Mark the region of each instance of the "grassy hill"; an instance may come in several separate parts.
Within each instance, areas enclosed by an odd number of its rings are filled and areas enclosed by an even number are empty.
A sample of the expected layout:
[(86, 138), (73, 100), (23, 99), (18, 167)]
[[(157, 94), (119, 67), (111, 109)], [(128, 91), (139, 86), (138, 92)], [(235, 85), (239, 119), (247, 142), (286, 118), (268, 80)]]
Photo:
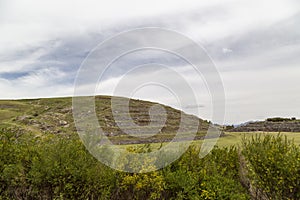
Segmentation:
[[(114, 115), (119, 115), (118, 119), (122, 121), (118, 121), (126, 125), (122, 129), (118, 127), (113, 115), (111, 107), (111, 96), (97, 96), (95, 99), (96, 111), (99, 122), (103, 130), (113, 143), (118, 144), (144, 143), (155, 142), (164, 142), (172, 140), (178, 130), (181, 118), (181, 116), (186, 116), (189, 120), (182, 124), (183, 129), (182, 138), (184, 141), (184, 132), (188, 133), (195, 123), (199, 123), (196, 139), (202, 139), (209, 125), (209, 122), (198, 118), (192, 115), (188, 115), (183, 112), (167, 106), (147, 101), (130, 99), (129, 107), (129, 111), (132, 119), (137, 126), (134, 127), (136, 132), (146, 135), (153, 127), (149, 127), (150, 122), (149, 109), (155, 105), (162, 105), (166, 112), (166, 122), (165, 124), (158, 134), (150, 137), (137, 138), (124, 133), (123, 129), (133, 129), (133, 127), (126, 127), (127, 120), (124, 118), (123, 122), (122, 113), (114, 113)], [(46, 98), (44, 99), (10, 100), (4, 100), (0, 101), (0, 127), (4, 128), (11, 127), (16, 128), (22, 131), (31, 132), (38, 135), (45, 133), (62, 134), (72, 134), (76, 133), (76, 129), (73, 118), (72, 111), (72, 98)], [(160, 119), (160, 114), (155, 114), (153, 119)], [(124, 100), (126, 98), (118, 97), (119, 101)]]

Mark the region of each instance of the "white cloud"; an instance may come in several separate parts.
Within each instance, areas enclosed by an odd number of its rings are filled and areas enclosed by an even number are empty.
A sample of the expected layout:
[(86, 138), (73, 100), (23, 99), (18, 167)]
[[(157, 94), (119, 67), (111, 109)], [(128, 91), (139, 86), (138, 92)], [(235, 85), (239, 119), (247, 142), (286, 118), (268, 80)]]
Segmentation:
[[(91, 1), (69, 0), (65, 1), (51, 0), (42, 1), (28, 0), (20, 1), (13, 0), (9, 1), (0, 1), (0, 24), (1, 30), (0, 47), (0, 82), (1, 98), (18, 98), (72, 95), (74, 74), (83, 58), (79, 58), (104, 39), (126, 29), (145, 26), (158, 26), (176, 30), (190, 37), (207, 48), (210, 55), (215, 61), (224, 81), (228, 103), (227, 123), (259, 118), (259, 116), (264, 116), (283, 113), (287, 115), (296, 115), (294, 109), (299, 107), (298, 100), (299, 82), (297, 78), (299, 61), (298, 57), (299, 53), (299, 21), (300, 3), (296, 0), (230, 0), (226, 1), (210, 0), (201, 1), (193, 0), (183, 2), (179, 0), (151, 1), (131, 0), (121, 1), (114, 0), (108, 1)], [(202, 92), (197, 93), (200, 103), (205, 105), (201, 110), (206, 118), (210, 118), (210, 97), (203, 85), (199, 84), (199, 78), (184, 66), (176, 67), (179, 71), (191, 84), (194, 90), (198, 92), (200, 87)], [(155, 88), (149, 88), (144, 92), (140, 91), (137, 95), (154, 100), (176, 106), (175, 102), (161, 91), (155, 93)], [(104, 93), (111, 93), (112, 86), (119, 81), (120, 77), (117, 73), (102, 84)], [(13, 79), (1, 77), (3, 73), (18, 73), (27, 72), (21, 76)], [(279, 30), (284, 30), (283, 35)], [(286, 29), (281, 28), (286, 25)]]
[[(255, 27), (264, 27), (283, 19), (291, 16), (300, 10), (298, 1), (277, 0), (255, 1), (240, 0), (216, 1), (207, 0), (203, 1), (191, 0), (183, 3), (179, 0), (151, 1), (130, 0), (124, 1), (110, 0), (112, 1), (87, 1), (71, 0), (61, 1), (57, 0), (47, 1), (26, 0), (22, 1), (11, 0), (4, 3), (6, 5), (0, 11), (4, 13), (1, 17), (0, 22), (1, 29), (0, 46), (0, 52), (4, 52), (4, 47), (10, 49), (18, 48), (28, 45), (36, 45), (43, 41), (76, 34), (84, 34), (88, 31), (94, 31), (99, 32), (104, 31), (109, 28), (115, 28), (114, 24), (127, 24), (145, 19), (161, 20), (157, 19), (164, 16), (171, 17), (163, 20), (168, 28), (178, 28), (184, 33), (197, 39), (207, 40), (211, 41), (220, 38), (246, 31)], [(188, 14), (191, 12), (197, 13), (196, 17)], [(181, 27), (174, 27), (176, 23), (180, 23)], [(200, 19), (196, 18), (199, 14)]]
[(47, 68), (42, 68), (42, 69), (34, 71), (26, 75), (16, 79), (12, 80), (0, 79), (0, 86), (1, 94), (0, 99), (8, 99), (29, 98), (49, 97), (62, 96), (70, 96), (73, 92), (73, 84), (60, 82), (67, 78), (67, 74), (57, 69)]
[[(0, 57), (2, 60), (0, 63), (0, 73), (19, 72), (24, 71), (28, 71), (32, 70), (32, 69), (31, 65), (35, 64), (38, 62), (38, 58), (39, 58), (47, 53), (48, 52), (44, 49), (40, 48), (35, 50), (34, 51), (29, 53), (25, 52), (25, 55), (22, 54), (24, 53), (20, 51), (18, 52), (11, 52), (11, 55), (7, 54), (6, 56)], [(19, 55), (19, 56), (13, 53), (18, 53), (22, 55)]]
[(233, 52), (232, 51), (232, 50), (228, 48), (222, 48), (222, 52), (225, 54)]

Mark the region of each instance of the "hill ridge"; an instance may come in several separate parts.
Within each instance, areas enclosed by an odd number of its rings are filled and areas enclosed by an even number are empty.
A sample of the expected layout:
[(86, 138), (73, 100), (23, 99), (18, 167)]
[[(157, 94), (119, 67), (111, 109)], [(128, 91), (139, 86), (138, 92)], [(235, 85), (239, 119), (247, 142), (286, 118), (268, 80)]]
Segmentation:
[[(206, 133), (210, 123), (193, 115), (187, 114), (182, 111), (172, 108), (172, 107), (155, 102), (146, 101), (135, 99), (129, 99), (129, 107), (131, 117), (134, 123), (140, 126), (136, 127), (126, 127), (127, 121), (122, 119), (122, 113), (117, 114), (121, 120), (116, 122), (110, 106), (112, 96), (106, 96), (100, 95), (95, 97), (96, 114), (100, 125), (105, 134), (113, 143), (118, 144), (143, 143), (158, 142), (164, 142), (172, 140), (178, 131), (180, 120), (180, 116), (183, 115), (189, 119), (189, 121), (182, 124), (183, 133), (188, 131), (194, 123), (199, 123), (196, 139), (202, 139)], [(72, 134), (77, 133), (72, 113), (72, 97), (63, 97), (61, 98), (44, 98), (34, 99), (12, 100), (0, 100), (0, 127), (12, 127), (20, 129), (24, 131), (29, 131), (41, 136), (46, 133), (57, 134)], [(146, 126), (153, 120), (160, 120), (159, 113), (150, 119), (149, 110), (153, 105), (159, 105), (163, 107), (166, 112), (167, 121), (159, 133), (151, 137), (139, 138), (133, 137), (125, 134), (124, 131), (126, 128), (134, 132), (145, 134), (150, 133), (152, 127)], [(117, 122), (126, 126), (121, 129), (117, 126)], [(128, 100), (126, 97), (115, 97), (121, 100)], [(185, 139), (183, 134), (181, 139)]]

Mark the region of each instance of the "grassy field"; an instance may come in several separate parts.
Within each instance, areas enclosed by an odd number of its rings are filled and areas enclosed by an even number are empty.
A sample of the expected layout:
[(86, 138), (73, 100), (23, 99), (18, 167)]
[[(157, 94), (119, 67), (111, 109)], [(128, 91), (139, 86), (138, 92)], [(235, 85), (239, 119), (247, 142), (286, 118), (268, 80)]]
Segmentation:
[[(250, 138), (257, 135), (261, 135), (263, 137), (266, 135), (271, 135), (276, 136), (280, 133), (276, 132), (227, 132), (225, 137), (220, 138), (217, 143), (219, 147), (223, 147), (233, 145), (239, 145), (241, 142), (243, 137)], [(286, 136), (288, 140), (294, 140), (294, 143), (300, 145), (300, 133), (292, 132), (283, 132), (279, 135)]]
[[(286, 136), (288, 140), (293, 140), (295, 144), (300, 145), (300, 133), (296, 132), (285, 132), (281, 133), (275, 132), (226, 132), (224, 137), (220, 137), (217, 142), (216, 146), (221, 147), (219, 148), (234, 146), (240, 146), (242, 141), (244, 137), (248, 139), (252, 139), (250, 138), (259, 135), (263, 138), (267, 135), (276, 136), (279, 134), (283, 136), (284, 137)], [(157, 149), (164, 145), (169, 144), (167, 142), (162, 144), (160, 143), (152, 143), (151, 146), (152, 149)], [(201, 144), (202, 146), (203, 140), (196, 140), (192, 142), (192, 145), (199, 146), (200, 148)], [(131, 145), (121, 145), (125, 148), (132, 146), (141, 146), (145, 144), (133, 144), (135, 145), (129, 144)], [(184, 141), (180, 142), (177, 143), (184, 143)], [(213, 139), (209, 139), (207, 140), (211, 140)]]

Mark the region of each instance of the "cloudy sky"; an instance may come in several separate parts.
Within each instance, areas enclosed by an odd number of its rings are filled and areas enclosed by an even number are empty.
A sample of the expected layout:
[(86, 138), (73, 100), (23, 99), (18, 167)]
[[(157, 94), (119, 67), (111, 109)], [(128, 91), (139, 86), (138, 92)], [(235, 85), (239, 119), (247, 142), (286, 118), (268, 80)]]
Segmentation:
[[(28, 0), (17, 1), (13, 0), (0, 0), (0, 99), (14, 99), (62, 96), (72, 96), (74, 92), (74, 82), (78, 71), (83, 61), (99, 43), (121, 32), (137, 28), (150, 27), (158, 27), (176, 31), (190, 38), (203, 47), (215, 65), (223, 82), (225, 94), (225, 123), (238, 123), (251, 120), (258, 120), (273, 116), (292, 117), (300, 117), (300, 2), (296, 0), (234, 0), (230, 1), (204, 0), (193, 0), (185, 1), (177, 0), (151, 1), (137, 0), (115, 1), (89, 1), (69, 0), (65, 1), (51, 0), (40, 1)], [(107, 72), (97, 88), (97, 94), (116, 94), (113, 89), (120, 81), (128, 69), (138, 65), (150, 63), (159, 63), (167, 65), (179, 73), (190, 83), (198, 102), (189, 105), (185, 104), (180, 106), (170, 90), (154, 84), (150, 86), (140, 87), (130, 95), (135, 98), (151, 100), (177, 107), (206, 119), (212, 119), (212, 104), (210, 92), (205, 85), (205, 81), (194, 74), (189, 65), (178, 58), (164, 52), (159, 52), (151, 50), (136, 52), (116, 62)], [(151, 69), (146, 69), (138, 74), (128, 74), (142, 79), (154, 73)], [(160, 77), (168, 77), (161, 70)]]

